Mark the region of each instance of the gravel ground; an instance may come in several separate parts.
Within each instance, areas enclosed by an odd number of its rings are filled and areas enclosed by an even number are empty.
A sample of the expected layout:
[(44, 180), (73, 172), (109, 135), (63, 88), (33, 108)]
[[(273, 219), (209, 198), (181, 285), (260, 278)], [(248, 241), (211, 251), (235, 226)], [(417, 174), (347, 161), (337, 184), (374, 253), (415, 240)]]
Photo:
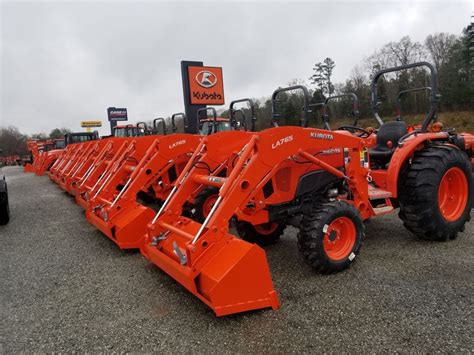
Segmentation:
[(276, 289), (283, 305), (279, 311), (266, 310), (220, 318), (178, 284), (135, 252), (122, 252), (104, 236), (88, 224), (80, 207), (47, 178), (23, 173), (20, 167), (4, 168), (9, 183), (12, 215), (10, 224), (1, 228), (1, 296), (0, 353), (35, 352), (108, 351), (230, 353), (389, 352), (474, 352), (474, 276), (474, 226), (472, 221), (457, 240), (444, 243), (432, 243), (419, 240), (406, 231), (396, 216), (388, 216), (373, 220), (367, 225), (366, 238), (361, 254), (351, 269), (337, 275), (323, 276), (313, 273), (299, 255), (295, 241), (296, 230), (288, 228), (281, 242), (266, 249)]

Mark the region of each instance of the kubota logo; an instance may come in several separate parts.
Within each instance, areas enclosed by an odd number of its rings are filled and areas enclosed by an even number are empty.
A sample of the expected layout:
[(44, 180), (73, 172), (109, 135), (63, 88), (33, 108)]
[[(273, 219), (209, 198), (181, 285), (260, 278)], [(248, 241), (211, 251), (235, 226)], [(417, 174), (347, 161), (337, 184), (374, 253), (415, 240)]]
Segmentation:
[(292, 141), (293, 140), (293, 136), (291, 135), (280, 139), (279, 140), (272, 144), (272, 149), (274, 149), (286, 143), (288, 143)]
[(213, 73), (209, 71), (206, 70), (198, 72), (195, 78), (196, 82), (202, 87), (206, 88), (210, 88), (216, 85), (217, 83), (217, 76)]
[(332, 134), (316, 132), (311, 132), (310, 135), (311, 138), (325, 140), (334, 140), (334, 136)]

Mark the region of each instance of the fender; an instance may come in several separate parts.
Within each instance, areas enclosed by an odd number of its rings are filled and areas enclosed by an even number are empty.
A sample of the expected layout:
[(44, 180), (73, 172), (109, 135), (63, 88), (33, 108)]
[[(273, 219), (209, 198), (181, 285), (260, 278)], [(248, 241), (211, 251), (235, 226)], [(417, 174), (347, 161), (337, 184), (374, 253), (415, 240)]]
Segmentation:
[(394, 152), (387, 171), (387, 184), (386, 189), (391, 192), (393, 197), (397, 197), (398, 178), (401, 170), (406, 162), (423, 143), (433, 141), (440, 140), (448, 142), (449, 133), (445, 132), (440, 132), (436, 133), (426, 133), (410, 137), (400, 146)]

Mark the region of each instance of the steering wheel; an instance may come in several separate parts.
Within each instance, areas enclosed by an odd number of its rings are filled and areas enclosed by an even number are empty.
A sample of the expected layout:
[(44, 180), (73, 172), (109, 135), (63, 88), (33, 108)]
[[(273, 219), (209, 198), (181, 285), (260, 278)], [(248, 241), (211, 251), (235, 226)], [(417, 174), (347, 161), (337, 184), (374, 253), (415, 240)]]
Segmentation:
[(368, 131), (362, 128), (354, 126), (346, 125), (345, 125), (338, 127), (337, 130), (345, 130), (351, 132), (349, 133), (354, 133), (357, 131), (360, 133), (356, 135), (359, 137), (365, 138), (370, 136), (371, 133)]

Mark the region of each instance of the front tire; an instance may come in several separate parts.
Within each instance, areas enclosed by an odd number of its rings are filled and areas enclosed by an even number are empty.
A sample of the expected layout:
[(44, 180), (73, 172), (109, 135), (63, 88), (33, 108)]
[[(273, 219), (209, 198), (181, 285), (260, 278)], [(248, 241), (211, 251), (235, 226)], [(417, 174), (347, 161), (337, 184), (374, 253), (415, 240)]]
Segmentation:
[(192, 218), (199, 223), (203, 223), (207, 216), (210, 212), (214, 204), (217, 200), (219, 192), (219, 189), (215, 187), (204, 187), (198, 194), (195, 199), (192, 209)]
[(340, 201), (334, 201), (323, 203), (316, 203), (311, 209), (304, 213), (298, 237), (298, 245), (306, 261), (312, 268), (321, 273), (331, 273), (341, 271), (349, 267), (353, 262), (358, 254), (362, 244), (362, 240), (364, 236), (364, 226), (361, 218), (356, 208), (346, 202)]
[(273, 244), (277, 242), (284, 233), (286, 226), (284, 223), (270, 222), (254, 226), (250, 223), (241, 221), (237, 223), (237, 230), (240, 237), (244, 240), (251, 243), (255, 243), (261, 246), (265, 246)]
[(444, 146), (426, 148), (416, 153), (400, 184), (400, 211), (399, 215), (407, 229), (422, 239), (437, 241), (443, 241), (456, 238), (459, 232), (464, 231), (465, 223), (470, 220), (470, 214), (473, 202), (473, 177), (469, 160), (465, 153), (457, 149)]

